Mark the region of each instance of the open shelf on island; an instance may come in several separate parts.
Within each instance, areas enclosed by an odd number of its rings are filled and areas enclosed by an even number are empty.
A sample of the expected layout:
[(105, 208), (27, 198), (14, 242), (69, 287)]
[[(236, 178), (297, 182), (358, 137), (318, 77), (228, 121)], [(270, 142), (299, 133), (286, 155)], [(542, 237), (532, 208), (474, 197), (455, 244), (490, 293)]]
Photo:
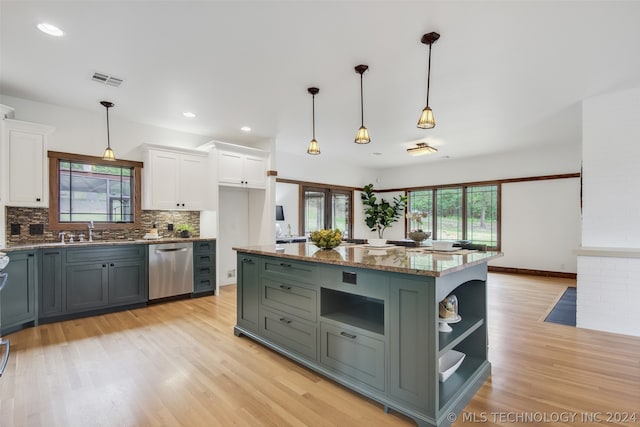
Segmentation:
[(457, 323), (453, 323), (449, 325), (454, 330), (450, 332), (439, 332), (439, 356), (441, 356), (458, 344), (478, 328), (483, 325), (485, 319), (466, 316), (462, 316), (462, 320)]
[(455, 398), (457, 393), (462, 393), (465, 389), (465, 385), (474, 377), (478, 370), (486, 361), (478, 358), (470, 357), (467, 355), (462, 363), (455, 373), (450, 376), (445, 382), (439, 382), (439, 406), (440, 410), (446, 409), (442, 407), (451, 402), (451, 400)]
[(384, 336), (384, 301), (379, 299), (329, 289), (325, 288), (321, 288), (321, 316), (328, 319), (379, 334)]

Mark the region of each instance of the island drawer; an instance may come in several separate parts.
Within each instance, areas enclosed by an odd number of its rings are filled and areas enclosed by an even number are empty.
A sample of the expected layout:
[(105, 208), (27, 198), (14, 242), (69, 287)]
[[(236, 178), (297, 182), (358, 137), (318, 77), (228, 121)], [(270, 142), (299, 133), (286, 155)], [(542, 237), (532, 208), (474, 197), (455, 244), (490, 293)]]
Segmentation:
[(388, 292), (388, 274), (382, 271), (368, 270), (338, 266), (323, 266), (319, 276), (322, 287), (355, 294), (386, 300)]
[(385, 342), (363, 334), (354, 330), (327, 323), (321, 321), (321, 353), (320, 360), (322, 364), (350, 377), (382, 391), (385, 389)]
[(285, 313), (305, 319), (314, 322), (317, 320), (317, 294), (316, 290), (294, 284), (285, 280), (270, 279), (265, 277), (261, 282), (262, 289), (261, 302), (264, 305), (276, 309)]
[(261, 310), (261, 327), (263, 335), (275, 343), (315, 360), (317, 360), (317, 327), (304, 321), (277, 311)]
[(264, 258), (262, 261), (262, 273), (295, 279), (312, 283), (316, 273), (317, 267), (311, 264), (292, 261), (290, 259), (282, 258)]

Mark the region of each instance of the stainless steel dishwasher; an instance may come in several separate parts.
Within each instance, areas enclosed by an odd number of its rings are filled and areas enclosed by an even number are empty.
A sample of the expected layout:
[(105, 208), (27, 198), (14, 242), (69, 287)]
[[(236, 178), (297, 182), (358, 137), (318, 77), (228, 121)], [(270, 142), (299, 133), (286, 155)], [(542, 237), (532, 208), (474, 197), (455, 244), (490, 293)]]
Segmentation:
[(193, 245), (190, 241), (189, 243), (178, 243), (156, 244), (149, 246), (149, 300), (153, 300), (163, 298), (193, 293)]

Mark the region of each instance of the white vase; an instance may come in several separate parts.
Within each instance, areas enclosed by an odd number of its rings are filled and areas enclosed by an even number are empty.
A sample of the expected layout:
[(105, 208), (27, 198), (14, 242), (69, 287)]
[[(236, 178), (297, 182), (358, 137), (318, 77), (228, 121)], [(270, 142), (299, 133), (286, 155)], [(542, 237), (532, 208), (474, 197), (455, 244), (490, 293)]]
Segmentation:
[(368, 239), (368, 244), (371, 246), (383, 246), (386, 244), (387, 240), (388, 239)]

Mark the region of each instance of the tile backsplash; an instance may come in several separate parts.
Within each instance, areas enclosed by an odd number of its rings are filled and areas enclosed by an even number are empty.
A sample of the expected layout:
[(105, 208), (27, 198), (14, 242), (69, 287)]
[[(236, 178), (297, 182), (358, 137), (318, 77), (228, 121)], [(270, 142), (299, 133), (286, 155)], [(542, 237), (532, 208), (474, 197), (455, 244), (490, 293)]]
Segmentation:
[[(57, 230), (48, 230), (48, 208), (6, 207), (6, 245), (11, 246), (27, 244), (47, 243), (59, 241)], [(119, 229), (101, 230), (98, 223), (94, 231), (94, 241), (105, 240), (122, 240), (141, 239), (152, 227), (153, 223), (157, 224), (159, 234), (164, 237), (177, 237), (177, 232), (167, 230), (168, 223), (176, 225), (183, 223), (191, 224), (194, 228), (193, 236), (199, 236), (200, 230), (200, 211), (171, 211), (143, 210), (141, 217), (141, 228), (129, 229)], [(30, 225), (43, 224), (43, 234), (30, 234)], [(11, 233), (11, 224), (20, 224), (20, 234), (16, 235)], [(88, 237), (88, 229), (84, 234)], [(74, 230), (75, 235), (80, 234)]]

